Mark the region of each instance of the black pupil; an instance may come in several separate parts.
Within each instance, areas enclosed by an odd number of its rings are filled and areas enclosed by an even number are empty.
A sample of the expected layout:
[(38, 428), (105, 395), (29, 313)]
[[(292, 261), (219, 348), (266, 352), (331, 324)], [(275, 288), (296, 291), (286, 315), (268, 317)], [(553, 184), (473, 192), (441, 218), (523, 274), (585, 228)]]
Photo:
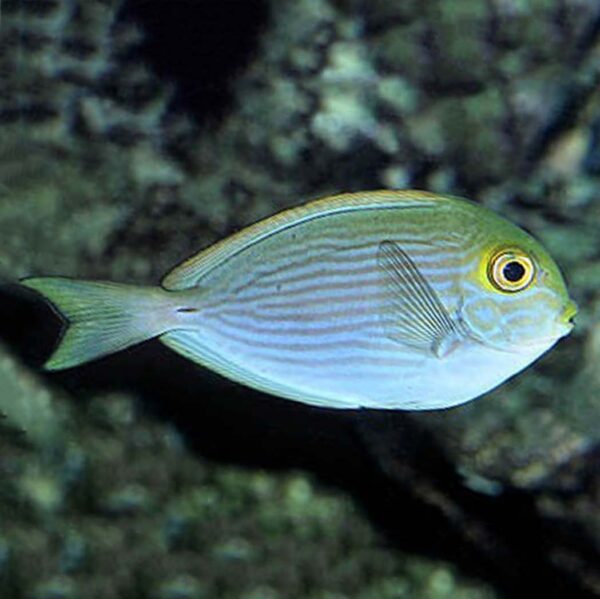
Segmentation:
[(517, 282), (521, 280), (525, 274), (525, 269), (522, 264), (516, 261), (512, 261), (504, 266), (503, 270), (503, 274), (506, 280), (510, 282)]

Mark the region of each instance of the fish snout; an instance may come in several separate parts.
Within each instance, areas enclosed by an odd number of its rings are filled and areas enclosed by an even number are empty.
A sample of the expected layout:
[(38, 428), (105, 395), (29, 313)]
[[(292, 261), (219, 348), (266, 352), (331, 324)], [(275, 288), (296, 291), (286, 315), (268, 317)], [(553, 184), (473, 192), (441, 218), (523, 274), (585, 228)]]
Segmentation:
[(573, 300), (569, 299), (566, 303), (563, 309), (558, 316), (558, 320), (560, 324), (568, 328), (569, 332), (573, 328), (574, 324), (574, 319), (578, 311), (578, 308), (576, 304)]
[(570, 324), (572, 327), (574, 323), (573, 320), (577, 314), (577, 304), (573, 300), (569, 300), (565, 305), (560, 315), (559, 320), (564, 324)]

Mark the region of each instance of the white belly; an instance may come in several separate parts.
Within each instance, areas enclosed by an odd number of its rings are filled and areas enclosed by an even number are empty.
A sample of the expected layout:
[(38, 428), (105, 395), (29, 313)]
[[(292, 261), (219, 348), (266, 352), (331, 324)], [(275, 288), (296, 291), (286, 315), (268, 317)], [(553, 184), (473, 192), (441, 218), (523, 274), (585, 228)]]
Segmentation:
[(537, 349), (521, 353), (499, 351), (468, 338), (447, 355), (441, 358), (387, 338), (372, 298), (365, 302), (358, 291), (351, 307), (346, 299), (343, 310), (333, 302), (312, 305), (292, 313), (272, 302), (238, 304), (216, 307), (205, 312), (198, 330), (168, 333), (163, 340), (175, 349), (230, 378), (271, 393), (314, 405), (335, 408), (367, 408), (420, 410), (447, 408), (473, 399), (495, 387), (525, 367), (549, 348)]

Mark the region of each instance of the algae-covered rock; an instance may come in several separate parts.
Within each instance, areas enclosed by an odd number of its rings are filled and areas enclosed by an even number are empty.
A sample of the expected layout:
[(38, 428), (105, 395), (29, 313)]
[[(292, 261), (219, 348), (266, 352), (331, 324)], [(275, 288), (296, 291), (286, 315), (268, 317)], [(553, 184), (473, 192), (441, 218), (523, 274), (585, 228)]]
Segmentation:
[[(204, 123), (202, 114), (178, 114), (171, 100), (174, 82), (162, 81), (132, 53), (148, 33), (125, 16), (128, 2), (68, 0), (3, 1), (0, 28), (0, 277), (7, 282), (31, 274), (56, 274), (152, 284), (177, 261), (240, 227), (284, 207), (334, 191), (384, 187), (418, 187), (473, 197), (529, 229), (546, 244), (565, 272), (580, 309), (574, 333), (526, 373), (478, 401), (440, 414), (351, 414), (356, 438), (345, 427), (346, 415), (321, 416), (308, 408), (287, 412), (278, 401), (199, 378), (198, 369), (162, 354), (132, 352), (74, 373), (44, 378), (23, 345), (36, 321), (14, 307), (33, 300), (7, 294), (0, 364), (4, 488), (0, 496), (0, 595), (10, 597), (276, 598), (281, 597), (517, 597), (525, 576), (547, 597), (599, 595), (600, 524), (598, 518), (599, 343), (600, 111), (599, 10), (596, 3), (575, 0), (416, 2), (329, 0), (274, 1), (246, 68), (229, 81), (232, 104), (218, 122)], [(182, 19), (194, 18), (194, 3), (177, 3)], [(215, 24), (198, 22), (198, 35), (209, 34)], [(171, 403), (177, 413), (170, 424), (162, 412)], [(202, 73), (192, 73), (194, 85), (205, 85)]]
[(36, 380), (20, 363), (3, 348), (0, 348), (0, 412), (6, 420), (6, 425), (21, 432), (29, 441), (34, 443), (41, 449), (52, 449), (60, 446), (64, 421), (61, 406), (52, 402), (50, 391), (44, 386), (40, 380)]
[[(451, 564), (416, 556), (410, 556), (385, 548), (349, 498), (321, 488), (310, 477), (302, 473), (271, 474), (258, 468), (248, 472), (232, 466), (218, 465), (194, 457), (173, 428), (142, 414), (136, 401), (124, 395), (104, 394), (92, 398), (85, 407), (65, 404), (55, 396), (49, 398), (57, 412), (63, 411), (66, 421), (53, 455), (9, 443), (4, 434), (2, 465), (9, 475), (0, 498), (3, 519), (0, 535), (0, 593), (4, 596), (110, 598), (117, 597), (307, 597), (458, 597), (478, 599), (497, 597), (491, 588), (465, 579)], [(16, 396), (13, 400), (34, 405), (39, 400)]]

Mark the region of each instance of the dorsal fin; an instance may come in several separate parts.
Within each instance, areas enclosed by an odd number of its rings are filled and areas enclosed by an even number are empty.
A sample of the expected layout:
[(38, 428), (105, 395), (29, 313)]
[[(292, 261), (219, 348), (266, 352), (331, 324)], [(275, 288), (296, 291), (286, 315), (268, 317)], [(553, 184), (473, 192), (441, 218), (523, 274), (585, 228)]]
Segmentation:
[(194, 287), (205, 274), (224, 261), (232, 257), (247, 247), (290, 227), (318, 218), (337, 213), (367, 209), (422, 207), (449, 200), (448, 198), (427, 192), (415, 190), (399, 191), (383, 190), (341, 194), (313, 201), (303, 205), (286, 210), (243, 229), (189, 258), (177, 266), (165, 276), (161, 284), (165, 289), (178, 290)]

